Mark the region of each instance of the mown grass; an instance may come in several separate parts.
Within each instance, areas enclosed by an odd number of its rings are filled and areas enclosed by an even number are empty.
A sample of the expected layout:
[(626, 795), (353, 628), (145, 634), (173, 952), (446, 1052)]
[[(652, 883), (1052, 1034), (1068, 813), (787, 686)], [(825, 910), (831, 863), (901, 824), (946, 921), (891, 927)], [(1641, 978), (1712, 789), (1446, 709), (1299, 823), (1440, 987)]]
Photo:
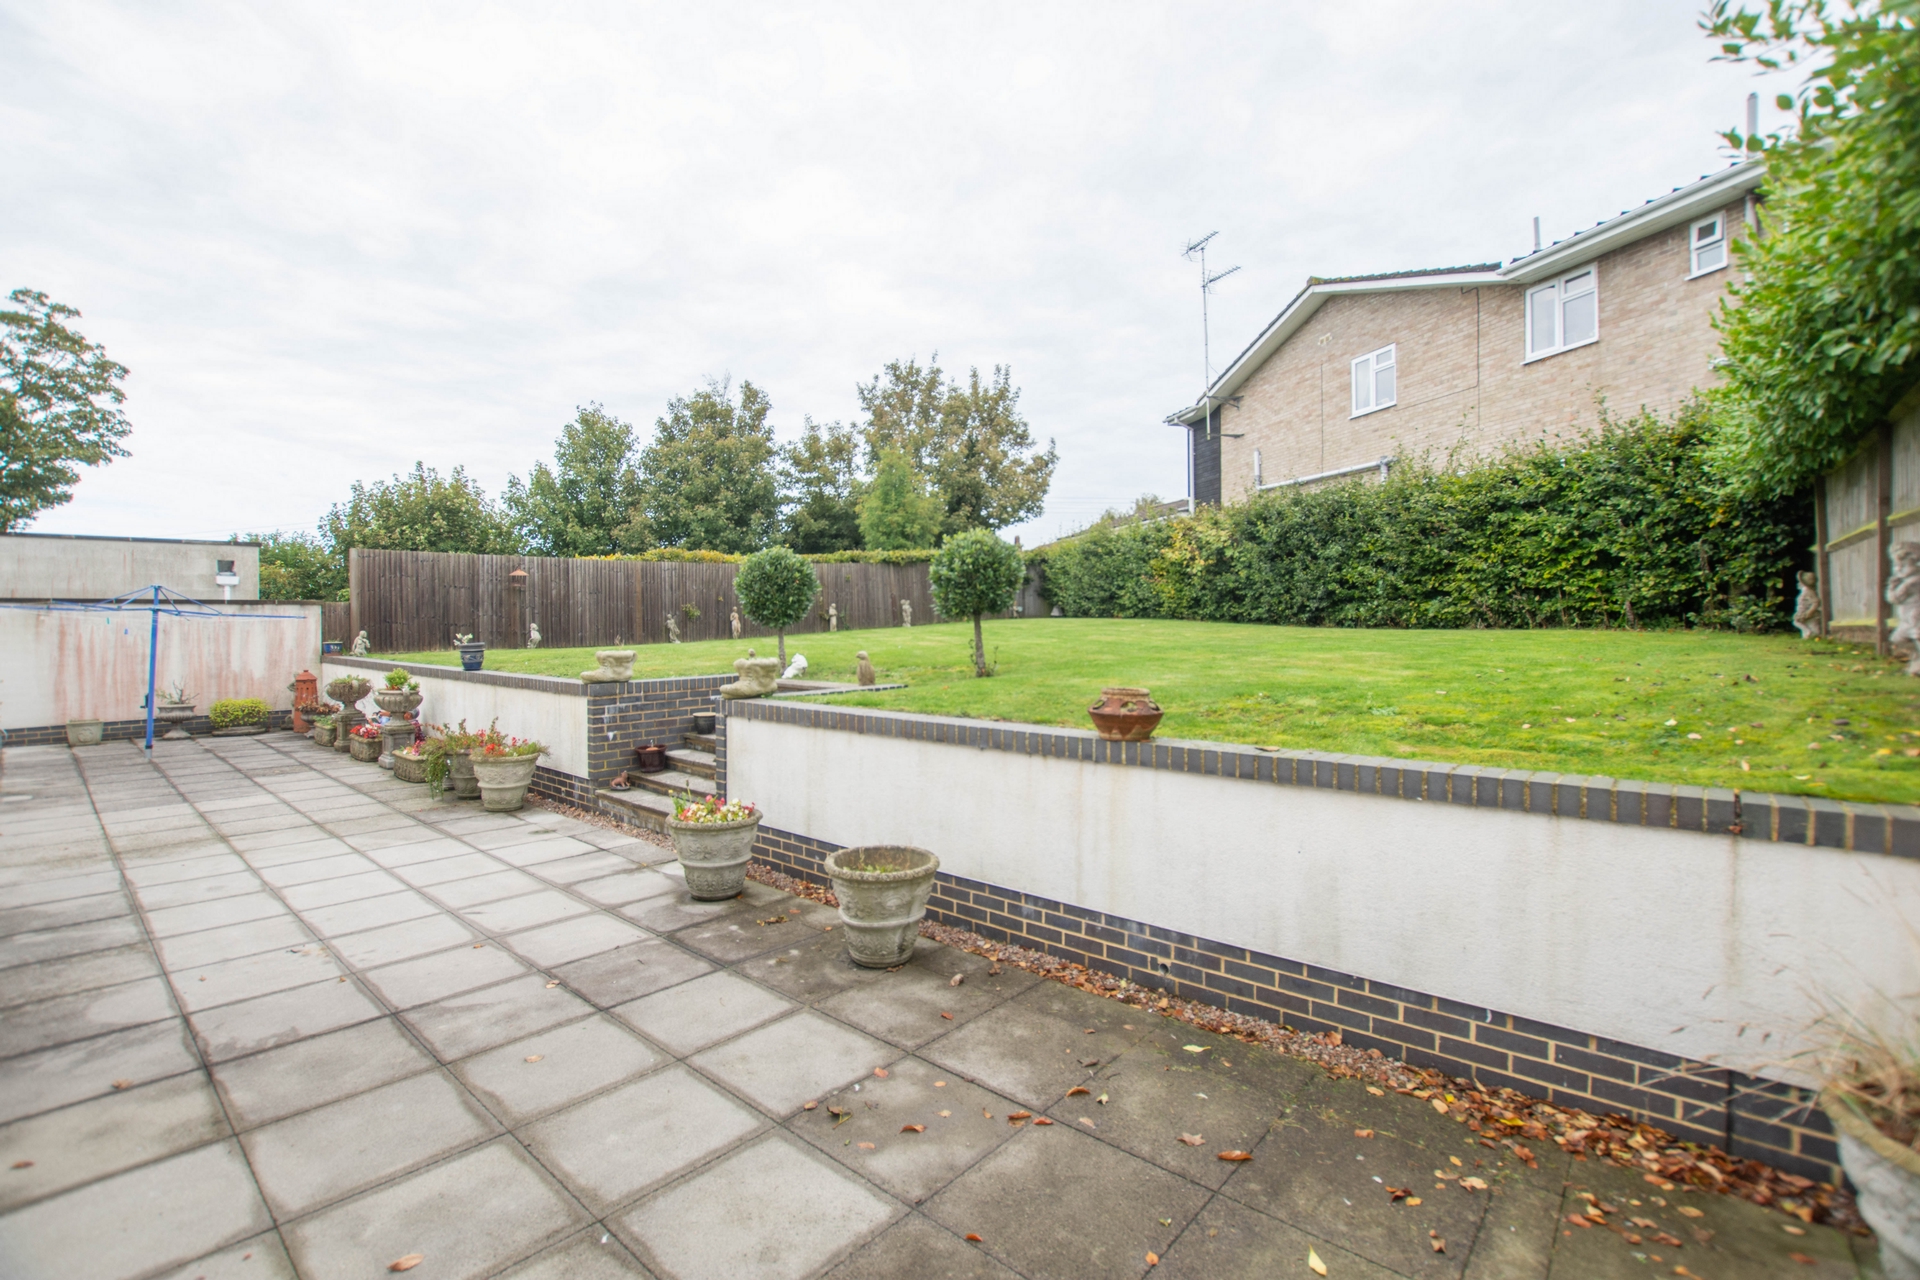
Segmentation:
[[(1147, 685), (1167, 712), (1160, 736), (1892, 802), (1920, 802), (1920, 682), (1856, 645), (1710, 632), (1349, 630), (1141, 620), (1035, 619), (987, 623), (986, 640), (995, 678), (972, 676), (968, 625), (946, 624), (791, 637), (788, 651), (806, 653), (812, 678), (852, 680), (857, 650), (866, 649), (883, 679), (908, 681), (907, 689), (837, 696), (834, 703), (1043, 724), (1089, 726), (1086, 710), (1104, 685)], [(746, 641), (640, 646), (634, 672), (641, 677), (723, 672), (750, 647)], [(593, 665), (592, 650), (489, 650), (489, 669), (572, 676)], [(455, 665), (452, 652), (395, 656)]]

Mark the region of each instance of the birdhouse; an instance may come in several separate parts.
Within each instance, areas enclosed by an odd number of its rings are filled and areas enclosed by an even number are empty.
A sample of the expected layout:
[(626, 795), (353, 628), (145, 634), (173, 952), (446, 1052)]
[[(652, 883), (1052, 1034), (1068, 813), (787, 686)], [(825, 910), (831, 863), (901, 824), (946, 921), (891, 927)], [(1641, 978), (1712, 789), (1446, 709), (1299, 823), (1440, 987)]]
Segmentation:
[(516, 568), (508, 574), (508, 581), (511, 588), (522, 589), (526, 586), (529, 575), (525, 570)]

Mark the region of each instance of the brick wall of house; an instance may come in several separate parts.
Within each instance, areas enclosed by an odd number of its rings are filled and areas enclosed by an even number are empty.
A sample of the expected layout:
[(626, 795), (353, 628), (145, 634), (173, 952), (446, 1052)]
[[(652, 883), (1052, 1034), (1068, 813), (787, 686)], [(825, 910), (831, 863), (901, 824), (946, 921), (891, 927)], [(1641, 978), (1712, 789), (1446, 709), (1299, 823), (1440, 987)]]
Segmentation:
[[(1524, 328), (1526, 286), (1505, 285), (1334, 295), (1240, 387), (1223, 418), (1222, 487), (1225, 501), (1242, 500), (1254, 487), (1254, 450), (1259, 450), (1266, 484), (1394, 457), (1441, 456), (1460, 446), (1468, 456), (1487, 455), (1510, 443), (1577, 436), (1597, 426), (1596, 395), (1623, 417), (1644, 406), (1669, 413), (1694, 389), (1713, 385), (1719, 342), (1711, 322), (1735, 267), (1688, 280), (1688, 225), (1683, 223), (1598, 258), (1599, 341), (1527, 363)], [(1358, 418), (1351, 417), (1350, 361), (1390, 343), (1397, 343), (1397, 404)], [(1724, 209), (1727, 227), (1736, 236), (1745, 234), (1742, 203)]]

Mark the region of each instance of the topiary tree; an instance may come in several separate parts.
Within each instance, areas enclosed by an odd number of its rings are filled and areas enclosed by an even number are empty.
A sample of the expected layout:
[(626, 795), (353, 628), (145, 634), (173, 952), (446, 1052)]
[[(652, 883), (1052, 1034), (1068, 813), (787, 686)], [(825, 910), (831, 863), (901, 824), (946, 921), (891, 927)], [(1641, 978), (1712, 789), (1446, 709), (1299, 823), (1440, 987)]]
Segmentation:
[(752, 621), (776, 630), (779, 640), (779, 657), (783, 670), (787, 662), (783, 631), (806, 616), (819, 592), (819, 580), (812, 566), (789, 548), (775, 546), (750, 555), (740, 566), (734, 584), (742, 612)]
[(935, 605), (943, 615), (955, 618), (972, 616), (976, 676), (987, 676), (981, 625), (982, 614), (1010, 609), (1026, 571), (1019, 550), (986, 529), (972, 529), (949, 539), (929, 564), (930, 583)]

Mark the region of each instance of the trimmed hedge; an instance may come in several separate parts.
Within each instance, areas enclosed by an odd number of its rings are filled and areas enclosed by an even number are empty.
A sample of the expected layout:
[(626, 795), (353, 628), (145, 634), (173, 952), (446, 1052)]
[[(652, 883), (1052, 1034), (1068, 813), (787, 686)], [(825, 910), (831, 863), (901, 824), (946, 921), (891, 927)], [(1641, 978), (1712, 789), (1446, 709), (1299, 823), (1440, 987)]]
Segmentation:
[(1813, 522), (1807, 494), (1764, 501), (1736, 501), (1707, 468), (1704, 412), (1695, 402), (1669, 422), (1645, 411), (1623, 424), (1602, 415), (1602, 428), (1567, 449), (1535, 444), (1459, 472), (1421, 464), (1398, 467), (1384, 484), (1357, 481), (1317, 488), (1281, 490), (1229, 507), (1151, 523), (1101, 527), (1047, 549), (1042, 592), (1068, 616), (1163, 618), (1356, 627), (1702, 627), (1757, 631), (1781, 629), (1790, 623), (1795, 570), (1804, 564)]
[[(907, 550), (874, 551), (858, 550), (803, 555), (803, 559), (813, 564), (872, 563), (903, 565), (930, 562), (936, 553), (935, 549), (912, 549)], [(589, 558), (661, 562), (738, 563), (748, 559), (746, 555), (704, 550), (661, 548), (634, 555)]]
[(219, 700), (209, 708), (209, 721), (214, 729), (224, 729), (243, 725), (266, 724), (271, 720), (271, 709), (264, 701), (256, 698), (240, 698)]

